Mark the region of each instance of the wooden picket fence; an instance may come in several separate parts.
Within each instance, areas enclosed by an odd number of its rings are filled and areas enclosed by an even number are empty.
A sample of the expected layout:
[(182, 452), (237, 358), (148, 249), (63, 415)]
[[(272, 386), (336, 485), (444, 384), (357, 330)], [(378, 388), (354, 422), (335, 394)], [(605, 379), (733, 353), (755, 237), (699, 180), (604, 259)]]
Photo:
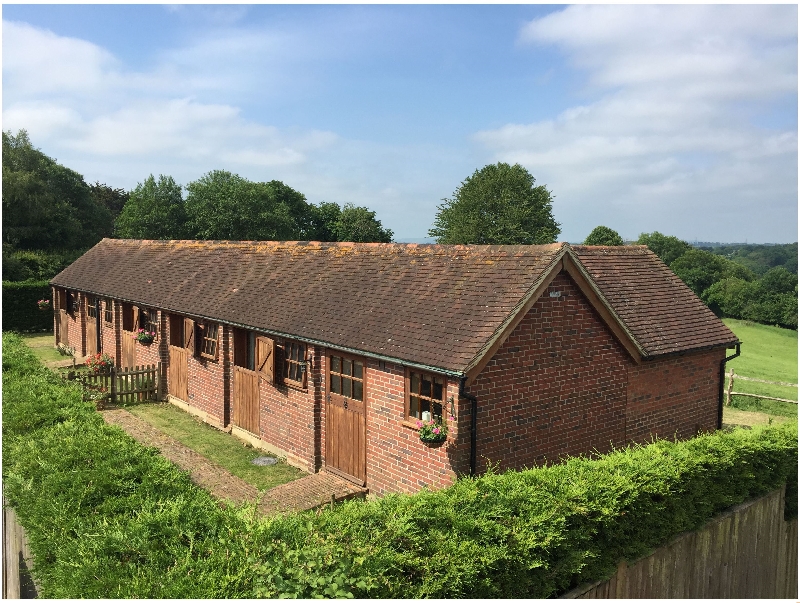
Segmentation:
[(146, 365), (120, 369), (113, 367), (105, 371), (91, 372), (82, 372), (70, 371), (61, 374), (65, 378), (71, 380), (78, 380), (83, 386), (85, 400), (94, 400), (100, 408), (104, 407), (106, 399), (112, 404), (125, 403), (154, 399), (161, 400), (162, 378), (162, 368), (160, 362), (154, 365)]

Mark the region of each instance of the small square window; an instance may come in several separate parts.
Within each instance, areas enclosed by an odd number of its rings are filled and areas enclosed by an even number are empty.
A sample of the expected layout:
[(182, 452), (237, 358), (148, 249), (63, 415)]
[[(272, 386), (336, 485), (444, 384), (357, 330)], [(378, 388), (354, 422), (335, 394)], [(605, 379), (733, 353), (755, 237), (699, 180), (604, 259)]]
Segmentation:
[(292, 383), (301, 387), (306, 387), (307, 382), (306, 375), (306, 363), (305, 359), (306, 353), (306, 348), (305, 344), (294, 342), (286, 342), (284, 346), (284, 369), (283, 376), (285, 381)]
[(200, 345), (200, 357), (209, 358), (216, 361), (218, 349), (218, 339), (219, 325), (216, 323), (206, 323), (198, 325), (199, 334), (198, 341)]
[(408, 370), (407, 383), (407, 411), (406, 415), (409, 420), (430, 420), (441, 421), (445, 406), (446, 384), (446, 378), (428, 373)]
[(113, 323), (113, 301), (109, 299), (104, 299), (104, 312), (103, 316), (106, 323)]
[(86, 313), (88, 318), (95, 319), (97, 318), (97, 299), (93, 296), (86, 296)]

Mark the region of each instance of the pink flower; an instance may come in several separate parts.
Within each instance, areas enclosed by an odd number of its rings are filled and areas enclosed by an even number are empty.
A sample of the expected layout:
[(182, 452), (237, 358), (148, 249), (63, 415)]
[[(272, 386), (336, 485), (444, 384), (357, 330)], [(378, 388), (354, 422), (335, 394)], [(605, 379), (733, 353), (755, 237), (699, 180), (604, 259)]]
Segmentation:
[(417, 427), (420, 428), (424, 425), (423, 424), (421, 421), (417, 421)]
[(440, 433), (440, 429), (437, 427), (433, 429), (433, 433), (437, 435)]
[(448, 418), (448, 420), (452, 421), (455, 420), (455, 417), (452, 415), (451, 414)]

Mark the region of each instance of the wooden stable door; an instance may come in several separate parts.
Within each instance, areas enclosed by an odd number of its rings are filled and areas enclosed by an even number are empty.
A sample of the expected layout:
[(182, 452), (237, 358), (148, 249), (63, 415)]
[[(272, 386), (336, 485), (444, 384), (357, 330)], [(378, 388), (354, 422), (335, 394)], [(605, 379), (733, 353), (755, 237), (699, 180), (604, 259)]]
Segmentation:
[(168, 394), (183, 401), (188, 403), (188, 352), (185, 348), (169, 345)]
[(58, 342), (66, 346), (70, 346), (69, 337), (69, 317), (65, 309), (59, 309), (59, 317)]
[(363, 486), (366, 482), (366, 422), (365, 413), (366, 385), (366, 365), (363, 358), (331, 353), (328, 357), (327, 377), (328, 393), (326, 408), (326, 448), (325, 461), (327, 469)]
[(255, 435), (259, 435), (259, 376), (257, 372), (238, 366), (233, 366), (234, 388), (232, 420), (233, 424)]
[(86, 355), (91, 356), (97, 354), (100, 350), (98, 347), (99, 322), (97, 316), (93, 317), (87, 315), (86, 324)]

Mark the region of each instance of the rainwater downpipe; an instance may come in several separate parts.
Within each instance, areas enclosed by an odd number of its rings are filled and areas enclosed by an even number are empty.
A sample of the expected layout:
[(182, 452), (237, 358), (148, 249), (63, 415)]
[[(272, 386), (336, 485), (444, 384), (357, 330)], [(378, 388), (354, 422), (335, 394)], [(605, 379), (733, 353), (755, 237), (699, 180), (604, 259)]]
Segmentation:
[(466, 375), (462, 375), (459, 384), (459, 397), (463, 397), (471, 401), (471, 411), (470, 415), (471, 419), (470, 442), (470, 475), (475, 477), (476, 471), (477, 430), (477, 396), (465, 392)]
[(718, 414), (717, 429), (721, 429), (723, 424), (724, 389), (725, 377), (725, 367), (727, 362), (739, 356), (741, 343), (737, 341), (736, 346), (736, 352), (732, 355), (723, 359), (720, 363), (719, 391)]

